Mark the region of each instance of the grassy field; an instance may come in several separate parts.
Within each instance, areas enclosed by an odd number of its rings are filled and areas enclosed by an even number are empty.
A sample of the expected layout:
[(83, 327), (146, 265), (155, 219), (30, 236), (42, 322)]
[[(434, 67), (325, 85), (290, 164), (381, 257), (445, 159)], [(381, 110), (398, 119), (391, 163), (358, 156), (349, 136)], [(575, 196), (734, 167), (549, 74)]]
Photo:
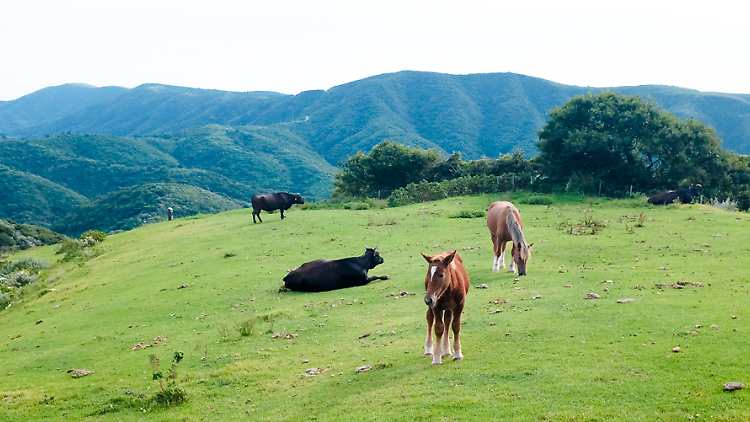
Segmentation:
[[(250, 209), (170, 221), (111, 236), (101, 244), (106, 253), (84, 263), (59, 263), (54, 247), (41, 248), (11, 257), (33, 256), (53, 264), (42, 284), (24, 289), (24, 300), (0, 312), (0, 419), (6, 421), (61, 420), (281, 420), (484, 421), (488, 420), (595, 421), (750, 420), (748, 390), (723, 392), (724, 382), (750, 382), (750, 327), (750, 284), (746, 275), (750, 240), (750, 216), (699, 205), (652, 207), (644, 199), (607, 201), (599, 198), (543, 197), (505, 194), (458, 198), (397, 208), (360, 210), (291, 210), (283, 222), (277, 214), (265, 215), (263, 224), (253, 224)], [(458, 250), (471, 278), (461, 337), (465, 359), (433, 367), (423, 352), (426, 324), (423, 298), (426, 264), (421, 255), (445, 250)], [(306, 261), (361, 255), (367, 246), (378, 246), (386, 262), (369, 273), (393, 277), (366, 286), (323, 293), (279, 293), (282, 277)], [(484, 218), (451, 218), (458, 214), (473, 215), (500, 199), (513, 201), (521, 211), (526, 239), (534, 244), (527, 277), (492, 272), (492, 245)], [(181, 405), (164, 405), (155, 400), (161, 389), (149, 361), (152, 354), (160, 359), (164, 385), (174, 352), (183, 352), (174, 385), (189, 397)], [(88, 376), (72, 377), (71, 369), (93, 370)], [(357, 374), (356, 368), (367, 365), (373, 369)], [(305, 377), (312, 367), (323, 372)]]

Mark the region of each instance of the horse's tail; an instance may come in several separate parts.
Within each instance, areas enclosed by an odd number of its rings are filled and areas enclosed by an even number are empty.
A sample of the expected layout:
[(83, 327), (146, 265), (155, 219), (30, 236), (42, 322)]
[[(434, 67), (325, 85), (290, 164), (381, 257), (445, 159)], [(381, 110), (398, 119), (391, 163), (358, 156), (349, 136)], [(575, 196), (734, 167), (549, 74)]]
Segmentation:
[(526, 241), (524, 236), (520, 225), (516, 218), (514, 213), (515, 209), (511, 208), (508, 213), (506, 220), (506, 224), (512, 240), (514, 244), (519, 250), (522, 256), (527, 260), (530, 254), (529, 247)]

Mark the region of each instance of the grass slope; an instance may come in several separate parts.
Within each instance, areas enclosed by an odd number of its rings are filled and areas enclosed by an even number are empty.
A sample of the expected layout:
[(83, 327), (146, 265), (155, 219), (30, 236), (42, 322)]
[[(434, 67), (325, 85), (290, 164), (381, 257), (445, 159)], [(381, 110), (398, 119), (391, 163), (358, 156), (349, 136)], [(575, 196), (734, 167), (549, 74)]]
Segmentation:
[[(725, 393), (721, 384), (731, 381), (747, 382), (750, 294), (743, 263), (750, 244), (748, 216), (696, 205), (657, 207), (647, 205), (644, 198), (625, 201), (556, 197), (549, 206), (527, 204), (539, 199), (509, 195), (458, 198), (386, 210), (290, 210), (286, 221), (273, 214), (253, 225), (250, 210), (174, 220), (111, 236), (101, 246), (105, 253), (88, 262), (57, 263), (48, 271), (45, 283), (25, 289), (23, 300), (0, 313), (0, 365), (5, 373), (0, 390), (0, 417), (4, 420), (224, 420), (244, 418), (273, 421), (336, 420), (426, 421), (431, 420), (544, 420), (548, 421), (645, 420), (670, 421), (694, 418), (738, 421), (750, 419), (747, 390)], [(422, 356), (425, 328), (423, 294), (426, 265), (420, 254), (455, 249), (462, 255), (472, 282), (465, 310), (462, 337), (465, 360), (434, 367)], [(366, 246), (378, 245), (385, 262), (370, 274), (390, 274), (392, 279), (355, 288), (315, 294), (277, 292), (285, 273), (309, 260), (360, 255)], [(527, 239), (535, 244), (527, 277), (491, 273), (492, 247), (483, 218), (455, 219), (452, 214), (482, 210), (498, 199), (510, 199), (520, 207)], [(174, 351), (185, 353), (176, 380), (191, 399), (177, 407), (160, 407), (151, 399), (159, 388), (153, 379), (148, 354), (158, 355), (165, 371)], [(57, 261), (52, 247), (15, 254)], [(83, 378), (73, 378), (66, 371), (75, 368), (95, 371)], [(665, 287), (680, 282), (703, 283), (681, 289)], [(327, 370), (313, 377), (302, 376), (310, 367)], [(370, 372), (354, 373), (362, 365), (372, 365)], [(598, 293), (601, 299), (585, 300), (587, 293)], [(273, 333), (290, 334), (289, 338), (273, 338)], [(151, 346), (133, 350), (137, 343)]]

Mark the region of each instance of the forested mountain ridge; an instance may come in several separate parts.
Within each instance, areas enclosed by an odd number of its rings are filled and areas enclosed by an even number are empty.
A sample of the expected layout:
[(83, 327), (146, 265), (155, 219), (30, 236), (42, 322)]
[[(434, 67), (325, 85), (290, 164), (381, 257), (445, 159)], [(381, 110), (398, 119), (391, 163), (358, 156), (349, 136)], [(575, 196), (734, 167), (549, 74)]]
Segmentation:
[[(38, 137), (62, 133), (103, 133), (121, 136), (154, 135), (213, 124), (228, 126), (268, 126), (281, 125), (301, 139), (333, 166), (360, 150), (365, 151), (386, 138), (411, 146), (434, 147), (448, 153), (461, 150), (465, 158), (494, 157), (520, 148), (530, 156), (536, 155), (536, 131), (542, 127), (550, 110), (576, 95), (586, 93), (593, 88), (564, 85), (537, 78), (509, 73), (458, 75), (423, 72), (404, 71), (375, 76), (337, 86), (324, 91), (309, 91), (294, 95), (265, 92), (230, 92), (148, 84), (134, 88), (106, 101), (52, 119), (29, 121), (21, 128), (21, 122), (0, 120), (0, 133), (10, 136)], [(640, 86), (636, 87), (611, 87), (613, 91), (652, 99), (663, 108), (681, 118), (694, 118), (715, 127), (726, 148), (739, 153), (750, 153), (750, 95), (708, 93), (667, 86)], [(15, 110), (15, 103), (41, 93), (40, 91), (17, 100), (1, 103), (0, 110)]]

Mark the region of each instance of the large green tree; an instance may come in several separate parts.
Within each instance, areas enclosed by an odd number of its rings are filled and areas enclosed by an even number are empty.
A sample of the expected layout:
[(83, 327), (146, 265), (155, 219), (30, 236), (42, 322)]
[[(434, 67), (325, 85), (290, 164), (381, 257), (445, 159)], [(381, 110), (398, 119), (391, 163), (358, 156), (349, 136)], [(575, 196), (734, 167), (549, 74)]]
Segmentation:
[(708, 193), (716, 193), (726, 189), (725, 177), (730, 154), (722, 149), (720, 140), (712, 128), (692, 119), (682, 121), (651, 102), (647, 102), (636, 96), (622, 95), (608, 91), (579, 95), (551, 111), (549, 120), (538, 133), (540, 140), (537, 145), (541, 153), (537, 158), (542, 173), (551, 183), (557, 185), (569, 183), (582, 190), (589, 191), (596, 189), (601, 181), (605, 191), (623, 191), (630, 185), (641, 191), (650, 191), (695, 183), (703, 184)]
[[(385, 140), (373, 147), (369, 154), (359, 152), (345, 163), (341, 163), (341, 169), (336, 173), (334, 183), (335, 187), (334, 196), (378, 197), (379, 192), (381, 197), (387, 197), (394, 190), (413, 182), (419, 182), (423, 180), (433, 181), (435, 174), (451, 173), (452, 169), (441, 166), (442, 160), (441, 153), (435, 149), (426, 150), (419, 148), (411, 148), (389, 140)], [(456, 158), (460, 164), (460, 154)]]

